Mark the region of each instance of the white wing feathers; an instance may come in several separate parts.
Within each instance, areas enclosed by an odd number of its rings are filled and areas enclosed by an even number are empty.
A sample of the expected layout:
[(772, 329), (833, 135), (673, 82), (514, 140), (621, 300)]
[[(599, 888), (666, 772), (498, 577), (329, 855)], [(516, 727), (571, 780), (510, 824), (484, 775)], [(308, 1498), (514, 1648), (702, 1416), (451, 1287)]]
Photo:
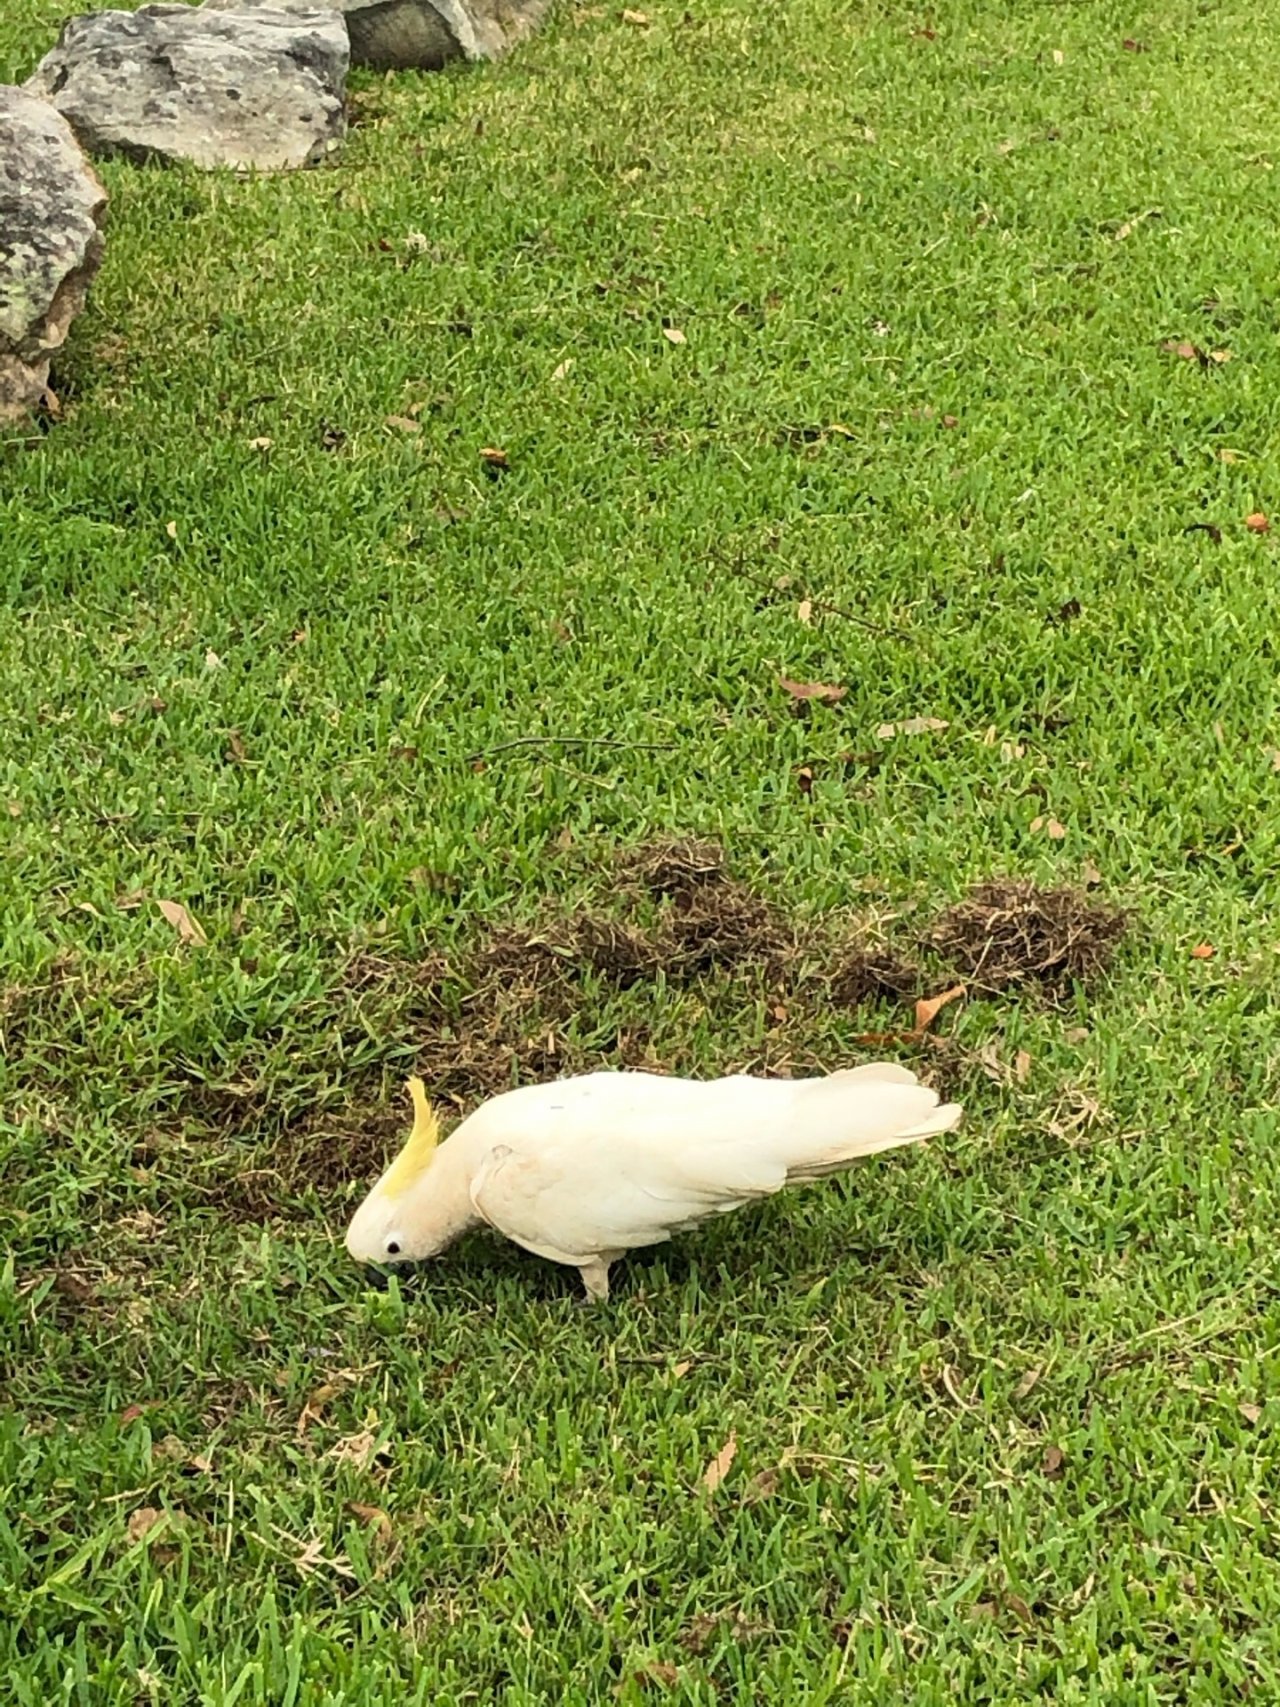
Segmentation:
[(635, 1073), (602, 1073), (520, 1089), (493, 1100), (464, 1123), (448, 1142), (470, 1152), (470, 1198), (479, 1216), (513, 1241), (550, 1260), (575, 1265), (655, 1242), (787, 1185), (840, 1171), (858, 1157), (921, 1140), (954, 1127), (961, 1113), (897, 1065), (877, 1064), (807, 1080), (765, 1080), (741, 1076), (712, 1081), (692, 1081)]

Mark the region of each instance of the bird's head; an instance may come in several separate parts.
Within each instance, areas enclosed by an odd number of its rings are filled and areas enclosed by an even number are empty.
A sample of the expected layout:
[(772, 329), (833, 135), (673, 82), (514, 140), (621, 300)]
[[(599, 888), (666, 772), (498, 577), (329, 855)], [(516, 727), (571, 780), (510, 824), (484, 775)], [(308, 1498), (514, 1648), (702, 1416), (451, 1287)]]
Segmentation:
[(414, 1109), (413, 1128), (404, 1146), (358, 1208), (346, 1233), (346, 1250), (358, 1263), (391, 1264), (414, 1262), (436, 1254), (453, 1241), (473, 1217), (464, 1189), (458, 1202), (458, 1183), (447, 1180), (440, 1162), (438, 1119), (428, 1102), (422, 1081), (415, 1077), (407, 1082)]

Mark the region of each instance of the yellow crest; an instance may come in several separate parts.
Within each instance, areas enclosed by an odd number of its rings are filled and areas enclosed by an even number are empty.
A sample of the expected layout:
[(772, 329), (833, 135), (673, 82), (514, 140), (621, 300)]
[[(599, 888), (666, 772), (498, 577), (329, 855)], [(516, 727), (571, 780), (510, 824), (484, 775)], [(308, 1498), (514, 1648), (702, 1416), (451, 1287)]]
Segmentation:
[(399, 1155), (383, 1177), (382, 1189), (392, 1195), (398, 1195), (408, 1190), (428, 1167), (439, 1141), (439, 1122), (427, 1099), (422, 1079), (413, 1077), (408, 1080), (407, 1087), (413, 1103), (414, 1121), (411, 1133)]

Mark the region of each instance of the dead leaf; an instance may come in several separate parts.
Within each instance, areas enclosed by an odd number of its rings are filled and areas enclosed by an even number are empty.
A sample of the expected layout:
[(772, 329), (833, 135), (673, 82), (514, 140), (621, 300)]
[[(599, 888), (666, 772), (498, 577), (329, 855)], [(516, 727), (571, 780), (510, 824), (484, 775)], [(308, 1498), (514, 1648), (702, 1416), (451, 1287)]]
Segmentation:
[(1013, 1593), (1005, 1593), (1003, 1597), (1003, 1603), (1006, 1610), (1010, 1612), (1025, 1626), (1030, 1626), (1034, 1621), (1030, 1608), (1023, 1598)]
[(1146, 42), (1135, 41), (1132, 36), (1126, 36), (1120, 44), (1126, 53), (1144, 53), (1148, 50)]
[(1176, 355), (1181, 359), (1191, 361), (1199, 361), (1203, 359), (1203, 353), (1195, 344), (1188, 340), (1170, 340), (1163, 341), (1161, 348), (1164, 352)]
[(1209, 360), (1216, 364), (1221, 365), (1229, 362), (1234, 359), (1234, 353), (1224, 348), (1209, 351)]
[(641, 11), (630, 9), (623, 9), (620, 14), (622, 22), (636, 27), (647, 28), (652, 24), (649, 16)]
[(959, 424), (958, 417), (950, 414), (944, 414), (941, 418), (941, 425), (946, 429), (955, 429)]
[(662, 329), (662, 334), (672, 345), (679, 346), (685, 345), (687, 341), (685, 333), (677, 327), (665, 325)]
[(1041, 1471), (1046, 1478), (1052, 1480), (1061, 1478), (1065, 1461), (1065, 1454), (1058, 1445), (1050, 1445), (1045, 1450), (1041, 1463)]
[(491, 467), (498, 469), (505, 469), (510, 466), (508, 452), (504, 449), (493, 446), (481, 447), (479, 454), (482, 460)]
[(650, 1661), (634, 1674), (634, 1680), (642, 1685), (650, 1681), (656, 1683), (664, 1689), (674, 1689), (680, 1681), (680, 1674), (677, 1668), (668, 1662)]
[(812, 600), (804, 599), (798, 604), (796, 613), (798, 621), (806, 625), (811, 625), (813, 609)]
[(170, 520), (166, 525), (165, 531), (168, 537), (172, 540), (176, 540), (178, 531), (176, 521)]
[(175, 928), (182, 943), (188, 945), (206, 945), (207, 937), (197, 921), (192, 918), (185, 906), (176, 901), (160, 899), (155, 902), (165, 919)]
[(126, 1427), (140, 1418), (149, 1411), (159, 1408), (163, 1402), (158, 1400), (130, 1404), (123, 1408), (119, 1416), (119, 1422), (122, 1427)]
[(776, 1468), (766, 1468), (755, 1475), (748, 1484), (743, 1497), (749, 1503), (769, 1498), (776, 1492), (781, 1480), (781, 1471)]
[(260, 452), (265, 452), (270, 450), (273, 445), (273, 439), (267, 436), (260, 436), (249, 439), (249, 447)]
[(308, 1396), (299, 1414), (295, 1427), (296, 1438), (301, 1439), (311, 1425), (321, 1419), (325, 1407), (341, 1390), (338, 1384), (326, 1382), (316, 1387)]
[(241, 735), (237, 729), (233, 728), (228, 731), (228, 756), (232, 762), (243, 765), (248, 762), (248, 756)]
[(351, 1514), (366, 1524), (375, 1526), (375, 1538), (378, 1545), (384, 1549), (392, 1543), (394, 1536), (393, 1527), (387, 1513), (380, 1507), (357, 1501), (347, 1501), (345, 1509)]
[(801, 682), (780, 676), (778, 680), (779, 686), (796, 701), (815, 701), (834, 704), (846, 696), (848, 689), (844, 686), (815, 683)]
[(814, 784), (814, 773), (812, 767), (808, 765), (796, 766), (795, 774), (797, 786), (803, 795), (808, 796), (812, 795)]
[(1190, 957), (1196, 960), (1208, 960), (1214, 957), (1216, 953), (1216, 947), (1208, 942), (1202, 942), (1195, 945), (1190, 951)]
[(736, 1433), (731, 1432), (721, 1449), (708, 1465), (703, 1475), (702, 1482), (708, 1492), (714, 1492), (724, 1480), (734, 1460), (737, 1450)]
[(931, 998), (922, 998), (915, 1003), (915, 1032), (923, 1036), (943, 1008), (966, 994), (966, 988), (962, 985), (956, 985)]
[(1228, 465), (1239, 464), (1247, 459), (1246, 454), (1230, 447), (1220, 447), (1217, 453), (1219, 461)]
[(896, 735), (914, 735), (929, 732), (940, 732), (950, 728), (948, 721), (932, 717), (914, 717), (895, 723), (889, 722), (880, 724), (876, 731), (876, 737), (882, 741), (891, 739)]
[(127, 1526), (127, 1538), (131, 1544), (136, 1544), (149, 1534), (162, 1520), (164, 1513), (157, 1508), (145, 1506), (135, 1510), (130, 1516)]
[(1032, 1058), (1029, 1052), (1025, 1050), (1018, 1050), (1015, 1055), (1013, 1072), (1015, 1080), (1019, 1083), (1025, 1082), (1029, 1075), (1032, 1063)]
[(326, 1456), (340, 1463), (347, 1463), (361, 1469), (365, 1468), (378, 1453), (376, 1438), (373, 1432), (365, 1430), (340, 1440)]
[(23, 807), (22, 802), (16, 799), (10, 799), (7, 803), (6, 809), (10, 817), (15, 819), (21, 816), (23, 811)]
[(1026, 1398), (1040, 1381), (1043, 1373), (1040, 1368), (1032, 1368), (1025, 1372), (1014, 1389), (1013, 1396), (1015, 1401)]
[(385, 425), (398, 431), (410, 434), (420, 433), (422, 429), (421, 423), (412, 417), (405, 415), (390, 415), (385, 418)]
[(1255, 512), (1245, 518), (1244, 526), (1250, 531), (1256, 534), (1265, 534), (1269, 532), (1271, 523), (1265, 513)]
[(574, 358), (565, 358), (554, 370), (552, 374), (552, 380), (558, 382), (566, 378), (576, 364)]
[(1104, 876), (1093, 861), (1087, 858), (1082, 862), (1080, 870), (1081, 879), (1086, 887), (1095, 887), (1101, 884)]
[(692, 1360), (685, 1359), (673, 1365), (672, 1373), (673, 1379), (680, 1379), (693, 1367)]
[[(223, 660), (212, 648), (208, 648), (205, 655), (204, 664), (206, 671), (213, 672), (223, 667)], [(159, 710), (164, 709), (163, 704), (153, 703), (153, 709)]]
[(1262, 1406), (1254, 1402), (1245, 1401), (1239, 1404), (1237, 1408), (1239, 1413), (1244, 1420), (1252, 1426), (1256, 1425), (1261, 1418), (1263, 1410)]
[(1037, 816), (1030, 825), (1030, 831), (1037, 834), (1042, 828), (1051, 840), (1063, 840), (1067, 833), (1066, 827), (1059, 821), (1051, 817)]

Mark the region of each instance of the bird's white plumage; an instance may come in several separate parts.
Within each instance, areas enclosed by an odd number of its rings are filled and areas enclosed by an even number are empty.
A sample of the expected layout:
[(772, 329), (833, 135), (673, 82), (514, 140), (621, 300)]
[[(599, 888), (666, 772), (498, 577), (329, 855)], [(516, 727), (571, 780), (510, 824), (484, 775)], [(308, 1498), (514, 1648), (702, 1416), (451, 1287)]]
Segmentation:
[(469, 1196), (479, 1216), (515, 1242), (551, 1260), (579, 1266), (615, 1252), (652, 1244), (797, 1181), (841, 1169), (854, 1158), (917, 1140), (952, 1124), (959, 1110), (939, 1110), (937, 1096), (902, 1068), (880, 1065), (810, 1080), (763, 1080), (742, 1076), (702, 1082), (633, 1073), (603, 1073), (517, 1090), (494, 1100), (464, 1124), (450, 1141), (476, 1147)]

